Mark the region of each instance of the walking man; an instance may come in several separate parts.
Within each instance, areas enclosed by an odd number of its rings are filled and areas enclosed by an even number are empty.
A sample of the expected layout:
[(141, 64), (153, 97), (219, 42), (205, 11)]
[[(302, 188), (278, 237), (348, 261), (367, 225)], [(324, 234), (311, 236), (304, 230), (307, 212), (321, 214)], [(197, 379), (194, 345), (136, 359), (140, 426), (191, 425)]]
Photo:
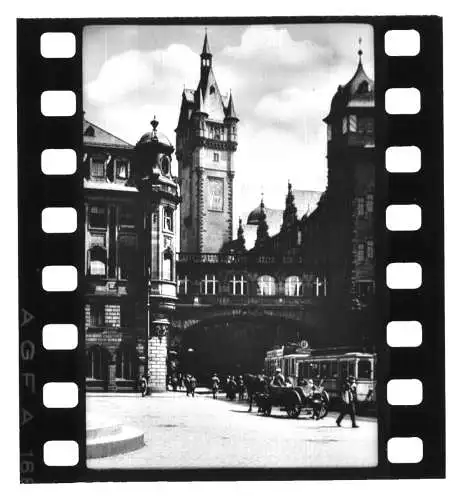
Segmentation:
[(216, 373), (214, 373), (212, 379), (211, 377), (212, 385), (212, 389), (213, 399), (217, 399), (217, 395), (219, 388), (220, 380)]
[(351, 419), (353, 428), (358, 428), (358, 426), (355, 419), (356, 415), (356, 410), (357, 390), (355, 378), (353, 376), (349, 376), (344, 383), (342, 393), (341, 392), (342, 406), (341, 411), (336, 421), (337, 426), (340, 427), (341, 426), (341, 422), (345, 415), (349, 414)]

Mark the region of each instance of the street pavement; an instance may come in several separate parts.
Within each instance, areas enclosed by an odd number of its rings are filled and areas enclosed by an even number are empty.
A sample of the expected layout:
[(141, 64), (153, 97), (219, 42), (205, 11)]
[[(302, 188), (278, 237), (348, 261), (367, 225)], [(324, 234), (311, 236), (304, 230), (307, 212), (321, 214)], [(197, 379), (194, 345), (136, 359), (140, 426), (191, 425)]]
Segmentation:
[(137, 451), (110, 457), (87, 460), (88, 468), (104, 469), (109, 468), (174, 468), (291, 467), (372, 467), (377, 465), (377, 421), (373, 418), (358, 418), (359, 429), (352, 429), (349, 417), (345, 417), (340, 428), (335, 423), (336, 413), (330, 413), (325, 419), (314, 421), (302, 413), (298, 419), (291, 419), (274, 407), (271, 417), (258, 416), (255, 408), (248, 414), (248, 404), (226, 401), (223, 394), (216, 401), (208, 394), (198, 394), (195, 398), (189, 397), (183, 392), (170, 392), (143, 398), (139, 394), (116, 395), (87, 395), (87, 414), (90, 418), (105, 419), (136, 427), (145, 431), (145, 446)]

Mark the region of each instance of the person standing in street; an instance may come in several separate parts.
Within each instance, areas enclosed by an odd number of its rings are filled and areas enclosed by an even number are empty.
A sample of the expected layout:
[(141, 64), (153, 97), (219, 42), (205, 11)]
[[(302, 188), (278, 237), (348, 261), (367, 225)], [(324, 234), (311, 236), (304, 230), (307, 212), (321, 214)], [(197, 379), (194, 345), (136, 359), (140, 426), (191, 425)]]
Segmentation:
[(341, 394), (342, 404), (341, 411), (336, 421), (337, 426), (340, 427), (341, 426), (341, 422), (346, 414), (349, 414), (351, 419), (353, 428), (357, 428), (359, 427), (356, 423), (356, 412), (357, 390), (355, 378), (353, 376), (349, 376), (346, 380), (343, 386)]
[(272, 381), (272, 385), (281, 387), (285, 387), (286, 385), (285, 378), (282, 373), (281, 370), (281, 368), (276, 368), (276, 372), (274, 377)]
[(216, 373), (214, 373), (212, 378), (211, 379), (212, 385), (212, 389), (213, 399), (217, 399), (217, 395), (219, 388), (220, 380)]

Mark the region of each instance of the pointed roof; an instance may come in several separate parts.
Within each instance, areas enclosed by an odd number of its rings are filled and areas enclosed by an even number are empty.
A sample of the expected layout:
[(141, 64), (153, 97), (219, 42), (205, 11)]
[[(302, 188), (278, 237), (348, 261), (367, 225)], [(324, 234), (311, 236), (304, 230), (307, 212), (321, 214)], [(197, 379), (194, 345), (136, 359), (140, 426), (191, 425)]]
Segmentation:
[(207, 34), (206, 30), (205, 33), (205, 34), (202, 51), (201, 55), (211, 55)]
[(119, 148), (126, 149), (132, 149), (134, 146), (129, 143), (110, 133), (98, 126), (84, 118), (83, 121), (83, 141), (84, 145), (89, 145), (109, 147)]
[[(363, 51), (360, 48), (358, 52), (359, 58), (357, 68), (351, 79), (344, 85), (339, 85), (337, 91), (332, 100), (329, 114), (323, 121), (328, 122), (337, 109), (347, 107), (374, 107), (374, 82), (366, 73), (363, 67), (362, 60)], [(360, 39), (358, 43), (362, 43)]]
[(226, 110), (226, 118), (229, 118), (238, 119), (237, 114), (236, 114), (231, 91), (229, 93), (229, 99), (228, 104)]

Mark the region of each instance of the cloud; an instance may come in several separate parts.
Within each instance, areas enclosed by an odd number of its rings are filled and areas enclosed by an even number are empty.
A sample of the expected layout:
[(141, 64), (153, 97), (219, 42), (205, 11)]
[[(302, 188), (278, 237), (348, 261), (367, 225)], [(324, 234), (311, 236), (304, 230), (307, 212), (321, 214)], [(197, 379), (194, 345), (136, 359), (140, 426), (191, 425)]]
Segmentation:
[(268, 63), (272, 65), (295, 65), (303, 63), (312, 62), (319, 58), (325, 58), (330, 56), (331, 52), (326, 48), (320, 46), (309, 40), (297, 41), (292, 39), (287, 29), (283, 28), (277, 29), (272, 26), (267, 26), (251, 26), (243, 33), (240, 45), (226, 48), (222, 53), (237, 59), (252, 60), (257, 59), (262, 62)]
[(158, 91), (166, 91), (181, 88), (186, 82), (186, 78), (191, 74), (192, 66), (196, 67), (197, 63), (196, 56), (189, 47), (179, 44), (172, 44), (167, 49), (150, 51), (129, 50), (111, 57), (103, 64), (96, 79), (88, 83), (85, 88), (86, 97), (89, 102), (105, 105), (117, 102), (134, 92), (142, 92), (150, 87), (154, 87)]

